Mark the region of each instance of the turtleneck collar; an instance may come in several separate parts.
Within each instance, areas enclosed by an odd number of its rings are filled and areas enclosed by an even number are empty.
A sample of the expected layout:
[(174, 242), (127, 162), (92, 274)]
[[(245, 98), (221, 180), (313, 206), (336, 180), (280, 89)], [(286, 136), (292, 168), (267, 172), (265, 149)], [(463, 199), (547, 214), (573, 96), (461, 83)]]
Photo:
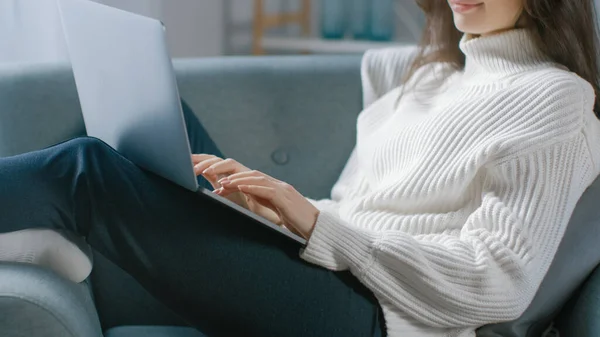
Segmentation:
[(484, 37), (469, 37), (466, 33), (463, 37), (460, 43), (460, 48), (466, 56), (465, 74), (470, 75), (509, 75), (529, 70), (544, 65), (552, 63), (549, 57), (542, 53), (536, 46), (533, 38), (527, 30), (523, 29), (515, 29), (504, 32)]

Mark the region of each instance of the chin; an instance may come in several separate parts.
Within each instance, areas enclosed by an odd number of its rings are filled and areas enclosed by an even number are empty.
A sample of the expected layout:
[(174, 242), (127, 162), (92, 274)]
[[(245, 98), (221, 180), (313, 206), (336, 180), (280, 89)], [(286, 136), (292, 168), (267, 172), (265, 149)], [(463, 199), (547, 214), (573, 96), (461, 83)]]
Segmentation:
[(475, 25), (471, 24), (462, 18), (456, 18), (455, 16), (454, 24), (455, 22), (455, 27), (461, 32), (465, 34), (476, 35), (478, 35), (483, 34), (482, 29), (478, 29)]

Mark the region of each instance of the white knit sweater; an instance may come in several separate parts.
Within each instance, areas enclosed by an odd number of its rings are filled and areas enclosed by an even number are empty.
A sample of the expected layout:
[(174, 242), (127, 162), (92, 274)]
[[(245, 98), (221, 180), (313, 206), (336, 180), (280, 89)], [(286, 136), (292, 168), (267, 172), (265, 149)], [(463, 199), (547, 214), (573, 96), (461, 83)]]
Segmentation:
[(358, 118), (356, 147), (332, 193), (332, 199), (315, 202), (321, 213), (307, 247), (302, 253), (303, 259), (332, 270), (349, 270), (374, 292), (382, 306), (389, 336), (474, 336), (477, 327), (490, 323), (516, 319), (529, 305), (552, 260), (576, 203), (583, 192), (600, 172), (600, 123), (593, 113), (594, 95), (592, 87), (578, 76), (551, 62), (537, 50), (531, 37), (524, 30), (514, 30), (494, 36), (462, 40), (460, 46), (467, 58), (465, 70), (457, 72), (442, 64), (427, 66), (419, 71), (421, 90), (395, 88), (370, 105), (370, 103), (398, 82), (409, 61), (406, 51), (391, 50), (367, 53), (363, 66), (363, 85), (368, 106)]

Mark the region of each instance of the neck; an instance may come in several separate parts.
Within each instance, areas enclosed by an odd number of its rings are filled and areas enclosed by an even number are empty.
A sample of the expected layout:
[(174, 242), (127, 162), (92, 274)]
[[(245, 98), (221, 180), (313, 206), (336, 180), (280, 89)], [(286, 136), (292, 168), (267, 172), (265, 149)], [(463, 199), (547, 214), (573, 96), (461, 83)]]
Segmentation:
[(551, 63), (548, 57), (540, 51), (530, 33), (524, 29), (510, 29), (489, 35), (476, 37), (465, 34), (460, 43), (460, 48), (466, 57), (465, 70), (465, 74), (480, 74), (489, 75), (494, 74), (503, 76), (518, 73), (545, 64)]
[(516, 29), (520, 29), (527, 28), (528, 22), (528, 16), (524, 15), (524, 13), (521, 13), (516, 21), (516, 22), (513, 27), (509, 27), (496, 30), (490, 32), (477, 35), (478, 36), (484, 37), (502, 33), (512, 30)]
[(488, 37), (494, 35), (495, 35), (503, 33), (516, 29), (517, 28), (504, 28), (506, 29), (501, 29), (497, 30), (482, 34), (478, 35), (478, 37)]

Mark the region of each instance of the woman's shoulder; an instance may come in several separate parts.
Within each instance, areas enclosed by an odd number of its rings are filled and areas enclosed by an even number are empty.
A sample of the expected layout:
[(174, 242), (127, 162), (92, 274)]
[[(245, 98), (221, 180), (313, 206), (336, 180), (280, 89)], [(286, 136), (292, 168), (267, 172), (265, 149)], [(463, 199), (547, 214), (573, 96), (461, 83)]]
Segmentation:
[(369, 105), (389, 92), (401, 85), (404, 77), (418, 53), (418, 46), (407, 45), (409, 46), (402, 46), (370, 50), (365, 53), (362, 60), (361, 73), (363, 88), (364, 101), (365, 107)]
[(512, 142), (507, 142), (518, 148), (530, 143), (546, 143), (551, 140), (558, 141), (569, 139), (572, 135), (579, 135), (600, 140), (600, 123), (594, 114), (595, 96), (593, 87), (586, 81), (576, 74), (560, 67), (544, 67), (519, 74), (497, 97), (503, 97), (496, 101), (503, 109), (509, 128), (504, 130)]
[(375, 77), (388, 76), (392, 73), (396, 73), (396, 76), (403, 75), (408, 69), (418, 54), (419, 50), (417, 46), (410, 45), (400, 46), (369, 50), (363, 55), (362, 64), (363, 72)]
[(534, 69), (520, 74), (513, 79), (513, 86), (521, 92), (525, 91), (530, 93), (530, 98), (540, 98), (545, 99), (546, 103), (553, 104), (557, 104), (566, 101), (578, 101), (585, 104), (582, 108), (588, 107), (593, 110), (595, 98), (595, 93), (591, 84), (577, 74), (563, 67), (556, 65), (552, 65)]
[(506, 88), (509, 92), (506, 98), (512, 101), (521, 101), (526, 109), (520, 109), (521, 113), (529, 115), (534, 118), (540, 118), (539, 114), (552, 118), (564, 119), (573, 122), (582, 123), (585, 115), (593, 113), (595, 102), (595, 93), (591, 84), (576, 74), (560, 66), (546, 66), (521, 73), (515, 76)]

